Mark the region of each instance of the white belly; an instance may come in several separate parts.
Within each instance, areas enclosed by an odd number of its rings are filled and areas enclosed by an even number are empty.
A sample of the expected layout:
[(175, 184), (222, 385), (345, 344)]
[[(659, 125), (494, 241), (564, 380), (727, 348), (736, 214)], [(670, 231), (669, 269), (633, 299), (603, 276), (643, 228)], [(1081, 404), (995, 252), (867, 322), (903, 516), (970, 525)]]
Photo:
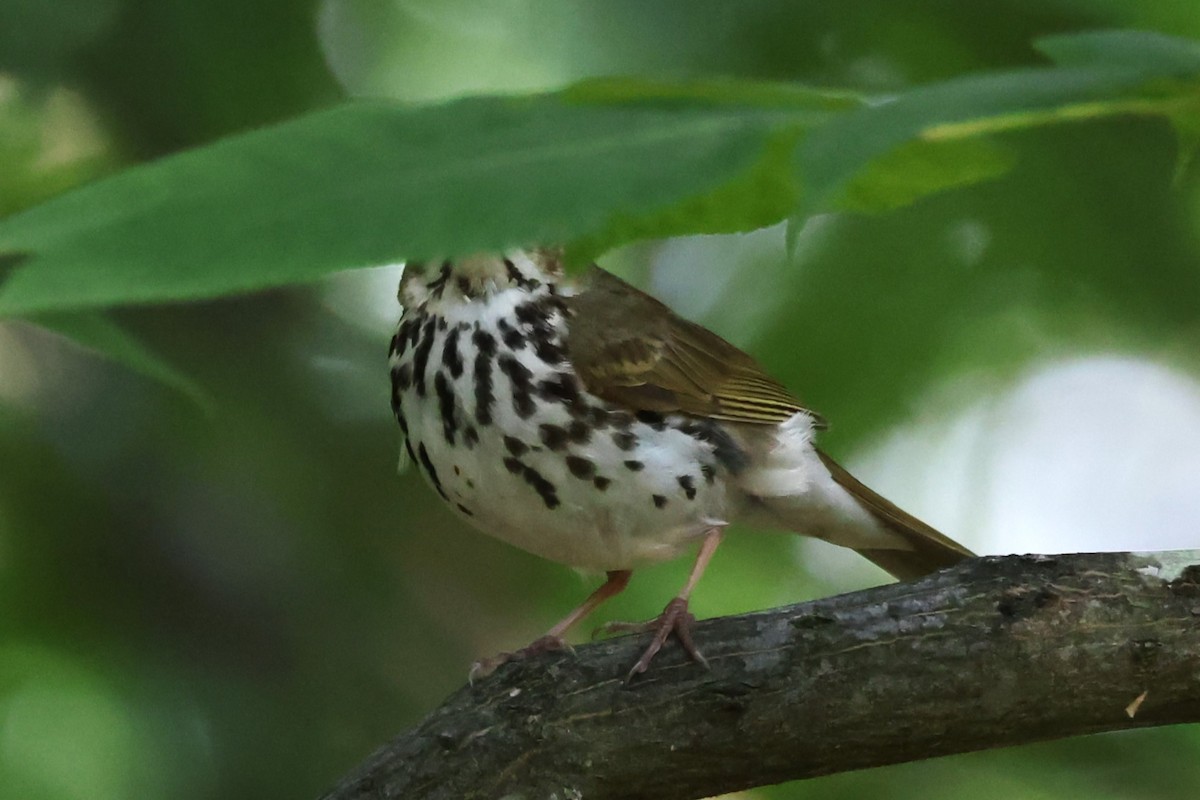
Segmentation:
[[(575, 567), (598, 570), (628, 569), (643, 563), (672, 559), (724, 518), (724, 484), (707, 484), (697, 473), (692, 498), (677, 479), (678, 468), (670, 468), (660, 454), (670, 446), (690, 443), (690, 439), (677, 431), (637, 431), (637, 423), (632, 431), (646, 436), (632, 451), (620, 451), (603, 431), (594, 435), (589, 443), (572, 446), (569, 454), (594, 464), (593, 477), (579, 477), (567, 465), (564, 455), (537, 444), (508, 467), (495, 454), (503, 451), (502, 435), (489, 442), (490, 431), (480, 430), (481, 443), (471, 450), (447, 447), (440, 430), (412, 430), (413, 440), (423, 443), (451, 505), (482, 531), (540, 556)], [(512, 426), (504, 435), (525, 437), (520, 440), (532, 443), (540, 441), (521, 426)], [(626, 461), (645, 464), (637, 473), (624, 465)]]

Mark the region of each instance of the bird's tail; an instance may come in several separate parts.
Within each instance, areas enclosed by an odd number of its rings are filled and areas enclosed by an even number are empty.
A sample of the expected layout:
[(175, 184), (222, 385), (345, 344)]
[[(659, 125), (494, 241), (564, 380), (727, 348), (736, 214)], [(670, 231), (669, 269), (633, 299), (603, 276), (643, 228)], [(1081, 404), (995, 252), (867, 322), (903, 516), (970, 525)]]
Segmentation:
[(907, 547), (903, 549), (891, 548), (854, 548), (862, 555), (900, 580), (911, 580), (952, 565), (974, 555), (971, 551), (898, 507), (863, 484), (825, 453), (818, 449), (817, 454), (836, 484), (848, 493), (881, 524), (900, 538)]
[(812, 416), (800, 412), (773, 429), (769, 443), (758, 442), (753, 449), (762, 455), (737, 475), (737, 484), (747, 501), (738, 513), (743, 521), (766, 528), (784, 528), (854, 550), (902, 581), (913, 579), (954, 564), (973, 555), (969, 550), (907, 513), (857, 480), (812, 442), (815, 425)]

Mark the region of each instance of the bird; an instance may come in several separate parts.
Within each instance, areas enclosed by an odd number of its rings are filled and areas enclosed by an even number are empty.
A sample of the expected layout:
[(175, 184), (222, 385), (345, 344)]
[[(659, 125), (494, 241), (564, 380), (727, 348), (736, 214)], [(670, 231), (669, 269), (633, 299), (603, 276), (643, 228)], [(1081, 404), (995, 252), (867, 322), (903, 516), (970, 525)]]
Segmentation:
[(973, 556), (972, 552), (866, 487), (816, 445), (815, 437), (827, 424), (745, 352), (698, 324), (682, 318), (660, 301), (594, 264), (576, 281), (565, 276), (562, 248), (537, 247), (404, 265), (398, 296), (403, 310), (389, 348), (392, 409), (403, 438), (403, 458), (415, 463), (429, 485), (453, 512), (484, 533), (551, 561), (606, 576), (606, 581), (543, 636), (525, 647), (475, 662), (472, 679), (509, 661), (569, 647), (564, 636), (598, 606), (624, 589), (635, 569), (697, 551), (687, 581), (655, 619), (636, 625), (610, 623), (609, 629), (649, 631), (653, 637), (627, 676), (644, 673), (672, 635), (695, 662), (707, 663), (693, 639), (689, 600), (731, 523), (803, 534), (852, 549), (900, 580), (914, 579)]

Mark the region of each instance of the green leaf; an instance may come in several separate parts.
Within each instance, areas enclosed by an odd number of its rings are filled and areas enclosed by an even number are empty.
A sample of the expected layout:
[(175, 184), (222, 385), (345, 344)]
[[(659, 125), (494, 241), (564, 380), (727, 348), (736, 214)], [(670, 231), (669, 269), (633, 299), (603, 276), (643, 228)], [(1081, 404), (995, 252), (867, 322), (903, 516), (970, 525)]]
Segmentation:
[(747, 108), (826, 112), (851, 110), (863, 104), (862, 96), (848, 91), (774, 82), (722, 79), (670, 82), (628, 77), (604, 77), (582, 81), (564, 90), (562, 96), (567, 101), (585, 104), (645, 105), (664, 108), (730, 106)]
[[(604, 229), (575, 239), (567, 249), (569, 264), (586, 264), (613, 246), (633, 240), (699, 233), (727, 233), (752, 230), (776, 223), (799, 203), (801, 188), (789, 164), (803, 129), (795, 126), (769, 138), (760, 158), (745, 172), (707, 192), (657, 212), (641, 216), (617, 211)], [(673, 83), (621, 77), (586, 80), (566, 90), (563, 96), (574, 102), (645, 105), (675, 108), (721, 106), (785, 109), (801, 112), (817, 112), (821, 118), (861, 106), (861, 98), (851, 93), (799, 85), (722, 79)]]
[(692, 94), (682, 108), (667, 102), (585, 103), (553, 94), (520, 99), (476, 98), (439, 106), (414, 108), (392, 103), (352, 103), (126, 171), (0, 221), (0, 251), (29, 253), (0, 286), (0, 316), (210, 297), (314, 280), (336, 270), (389, 263), (408, 258), (434, 258), (535, 243), (598, 237), (607, 243), (624, 236), (737, 229), (783, 218), (795, 198), (790, 188), (757, 192), (738, 180), (779, 180), (762, 172), (764, 153), (782, 139), (820, 125), (836, 113), (812, 99), (764, 109), (707, 101)]
[(632, 240), (704, 233), (731, 233), (753, 230), (776, 223), (800, 202), (801, 188), (790, 165), (800, 133), (788, 131), (777, 135), (765, 144), (761, 158), (742, 174), (706, 193), (684, 200), (657, 213), (635, 214), (615, 212), (605, 227), (594, 234), (575, 238), (568, 249), (568, 264), (586, 264), (613, 247)]
[(995, 178), (1009, 170), (1015, 162), (1015, 155), (1009, 150), (985, 139), (962, 139), (935, 142), (915, 140), (905, 143), (869, 163), (848, 183), (838, 204), (839, 210), (873, 212), (881, 212), (905, 206), (927, 195)]
[[(1167, 78), (1192, 79), (1200, 69), (1200, 42), (1143, 31), (1099, 31), (1085, 34), (1046, 37), (1036, 42), (1036, 48), (1060, 64), (1082, 64), (1097, 62), (1143, 68), (1153, 67)], [(1164, 113), (1175, 128), (1179, 143), (1179, 154), (1174, 178), (1179, 181), (1200, 146), (1200, 97), (1194, 89), (1179, 96), (1179, 107), (1165, 109)]]
[(95, 313), (45, 313), (33, 317), (32, 322), (64, 336), (98, 354), (161, 383), (178, 392), (207, 413), (213, 410), (212, 398), (197, 383), (151, 350), (139, 339), (103, 314)]
[(1035, 48), (1060, 65), (1086, 65), (1099, 64), (1120, 65), (1151, 70), (1163, 74), (1175, 73), (1180, 77), (1188, 77), (1200, 70), (1200, 42), (1148, 31), (1108, 30), (1042, 37), (1035, 42)]
[[(965, 77), (907, 91), (889, 101), (847, 113), (809, 136), (798, 152), (796, 167), (806, 182), (807, 213), (829, 208), (855, 207), (864, 193), (897, 194), (870, 186), (868, 167), (891, 180), (909, 175), (879, 167), (880, 160), (904, 146), (971, 140), (1007, 130), (1126, 114), (1162, 115), (1178, 122), (1195, 117), (1200, 86), (1200, 59), (1194, 43), (1152, 34), (1113, 32), (1056, 37), (1040, 42), (1040, 47), (1062, 61), (1062, 66)], [(957, 165), (966, 177), (993, 175), (997, 166), (974, 154), (971, 159), (977, 163)], [(918, 196), (916, 188), (907, 194)]]

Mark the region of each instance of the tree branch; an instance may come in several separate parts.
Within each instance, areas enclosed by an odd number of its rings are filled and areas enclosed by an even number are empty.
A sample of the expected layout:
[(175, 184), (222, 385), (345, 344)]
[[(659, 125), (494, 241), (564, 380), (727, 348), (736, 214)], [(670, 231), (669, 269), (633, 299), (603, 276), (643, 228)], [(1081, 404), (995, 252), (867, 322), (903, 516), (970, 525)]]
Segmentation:
[(977, 558), (925, 578), (758, 613), (703, 621), (694, 630), (712, 671), (685, 660), (677, 646), (667, 646), (648, 672), (627, 685), (623, 677), (644, 644), (643, 637), (625, 637), (579, 648), (577, 656), (556, 654), (507, 665), (472, 687), (464, 687), (414, 728), (381, 748), (325, 795), (326, 800), (518, 798), (645, 798), (685, 800), (783, 781), (968, 751), (1111, 730), (1200, 720), (1200, 550), (1152, 554), (1115, 553)]

